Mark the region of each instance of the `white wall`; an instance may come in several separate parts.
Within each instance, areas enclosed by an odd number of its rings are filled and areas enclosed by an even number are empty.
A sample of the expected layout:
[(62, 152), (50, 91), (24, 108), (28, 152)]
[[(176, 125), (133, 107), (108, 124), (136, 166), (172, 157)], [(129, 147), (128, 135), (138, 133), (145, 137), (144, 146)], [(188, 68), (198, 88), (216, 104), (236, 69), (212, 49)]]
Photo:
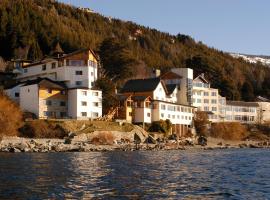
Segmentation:
[(260, 106), (259, 109), (258, 116), (259, 114), (259, 119), (261, 123), (270, 122), (270, 102), (257, 102), (259, 105)]
[(20, 86), (22, 85), (18, 85), (14, 87), (6, 90), (4, 92), (9, 98), (19, 104), (20, 102), (20, 97), (16, 97), (15, 95), (16, 93), (20, 94)]
[[(17, 79), (22, 80), (32, 80), (41, 77), (45, 78), (46, 77), (56, 81), (66, 81), (68, 88), (78, 87), (78, 86), (90, 88), (92, 87), (92, 83), (96, 81), (98, 77), (97, 67), (91, 66), (92, 65), (80, 66), (64, 66), (58, 67), (58, 61), (54, 60), (53, 61), (49, 61), (45, 63), (25, 68), (22, 70), (27, 70), (27, 72), (23, 72), (22, 74), (18, 75)], [(76, 71), (82, 71), (82, 75), (76, 75)], [(76, 85), (76, 81), (81, 81), (83, 85)], [(46, 63), (46, 70), (42, 70), (42, 66)], [(52, 63), (55, 63), (56, 67), (52, 70)]]
[[(135, 108), (135, 115), (134, 122), (137, 123), (143, 123), (141, 122), (147, 123), (151, 123), (152, 121), (152, 110), (149, 108)], [(150, 114), (150, 116), (147, 115)]]
[[(94, 119), (102, 116), (102, 92), (98, 90), (82, 89), (72, 89), (68, 91), (68, 112), (70, 117), (72, 118), (83, 119), (87, 119), (89, 118)], [(87, 115), (85, 116), (82, 115), (85, 111)], [(86, 105), (83, 105), (83, 102), (86, 102)], [(86, 91), (86, 95), (84, 95), (85, 93)], [(97, 95), (97, 96), (94, 95), (98, 94)]]
[(20, 106), (24, 111), (28, 111), (34, 113), (38, 118), (39, 116), (39, 97), (38, 86), (37, 84), (35, 85), (24, 86), (20, 87)]
[[(179, 105), (170, 103), (155, 101), (152, 103), (156, 104), (156, 105), (152, 111), (152, 121), (156, 121), (169, 119), (173, 124), (180, 124), (187, 125), (191, 125), (193, 120), (193, 114), (191, 111), (192, 108), (188, 106)], [(174, 108), (174, 110), (169, 109), (169, 107), (172, 108)]]

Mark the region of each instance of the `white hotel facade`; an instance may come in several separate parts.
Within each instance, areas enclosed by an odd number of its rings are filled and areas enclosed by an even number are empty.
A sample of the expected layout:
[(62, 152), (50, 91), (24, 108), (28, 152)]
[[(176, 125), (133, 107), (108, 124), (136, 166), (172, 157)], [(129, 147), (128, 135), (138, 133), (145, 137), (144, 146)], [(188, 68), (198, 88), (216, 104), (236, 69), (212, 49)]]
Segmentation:
[[(99, 66), (97, 57), (91, 49), (84, 49), (68, 54), (59, 53), (54, 57), (44, 59), (38, 62), (25, 64), (19, 63), (14, 71), (16, 74), (17, 84), (12, 87), (6, 89), (5, 91), (8, 96), (18, 102), (25, 111), (29, 111), (32, 103), (27, 97), (24, 93), (23, 86), (28, 85), (29, 87), (29, 82), (39, 79), (46, 79), (47, 83), (43, 82), (42, 87), (46, 86), (48, 91), (51, 92), (51, 90), (58, 89), (53, 83), (57, 84), (58, 83), (62, 85), (61, 92), (66, 94), (67, 100), (66, 111), (66, 115), (61, 118), (85, 119), (89, 118), (94, 119), (102, 116), (102, 91), (94, 89), (94, 84), (98, 77), (98, 68)], [(48, 118), (55, 117), (53, 111), (44, 111), (44, 115), (34, 112), (39, 118)], [(48, 93), (47, 97), (43, 90), (40, 94), (49, 99), (45, 99), (44, 104), (50, 102), (49, 98), (54, 98)], [(38, 105), (41, 107), (42, 103)]]

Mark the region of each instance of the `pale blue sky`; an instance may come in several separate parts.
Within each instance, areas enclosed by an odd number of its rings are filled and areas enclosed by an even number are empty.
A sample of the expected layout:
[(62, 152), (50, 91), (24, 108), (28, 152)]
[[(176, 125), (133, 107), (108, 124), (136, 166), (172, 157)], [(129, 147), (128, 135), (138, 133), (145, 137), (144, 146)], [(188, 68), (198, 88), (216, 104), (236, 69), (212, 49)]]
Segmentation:
[(174, 34), (180, 33), (189, 35), (198, 41), (201, 41), (209, 46), (225, 51), (236, 52), (251, 54), (257, 54), (270, 55), (270, 0), (59, 0), (59, 1), (82, 7), (88, 7), (101, 14), (125, 20), (133, 21), (139, 24), (151, 27), (156, 29)]

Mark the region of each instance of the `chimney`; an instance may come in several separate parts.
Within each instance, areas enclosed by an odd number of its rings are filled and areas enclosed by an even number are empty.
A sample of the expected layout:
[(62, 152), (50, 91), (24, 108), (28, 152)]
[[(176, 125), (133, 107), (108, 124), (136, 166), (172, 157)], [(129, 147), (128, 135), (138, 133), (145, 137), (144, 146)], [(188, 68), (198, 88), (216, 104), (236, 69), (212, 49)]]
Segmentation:
[(154, 68), (152, 72), (152, 78), (155, 78), (160, 76), (161, 74), (161, 73), (160, 69), (156, 69)]

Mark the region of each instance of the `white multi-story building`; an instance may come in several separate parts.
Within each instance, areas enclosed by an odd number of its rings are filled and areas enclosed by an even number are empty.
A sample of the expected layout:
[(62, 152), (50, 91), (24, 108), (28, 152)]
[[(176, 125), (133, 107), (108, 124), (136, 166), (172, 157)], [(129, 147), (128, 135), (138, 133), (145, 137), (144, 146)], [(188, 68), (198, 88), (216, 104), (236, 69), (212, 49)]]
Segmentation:
[[(94, 119), (102, 116), (102, 92), (94, 88), (94, 84), (98, 77), (98, 58), (91, 49), (84, 49), (68, 54), (58, 54), (54, 57), (41, 60), (41, 61), (23, 65), (15, 65), (20, 66), (13, 71), (17, 74), (16, 78), (19, 83), (13, 87), (11, 87), (6, 90), (6, 94), (16, 101), (21, 103), (25, 91), (21, 89), (27, 82), (45, 78), (49, 81), (54, 82), (58, 82), (65, 86), (68, 98), (67, 111), (65, 117), (79, 119), (84, 119), (89, 118)], [(30, 108), (32, 102), (28, 101), (20, 104), (23, 109), (30, 112), (29, 106)], [(54, 117), (59, 118), (59, 115), (49, 115), (46, 117)], [(42, 116), (38, 114), (37, 116)]]
[(226, 106), (226, 117), (225, 121), (231, 122), (235, 122), (235, 121), (243, 123), (256, 123), (258, 122), (259, 112), (259, 104), (255, 102), (251, 102), (235, 101), (227, 101)]
[(185, 135), (190, 127), (193, 125), (193, 121), (194, 107), (186, 104), (180, 104), (178, 101), (178, 94), (179, 88), (177, 84), (167, 84), (159, 78), (151, 78), (147, 79), (141, 79), (131, 80), (127, 81), (121, 91), (122, 96), (132, 97), (130, 98), (125, 98), (125, 100), (129, 100), (131, 103), (125, 103), (121, 105), (127, 105), (125, 111), (130, 113), (128, 114), (124, 113), (123, 115), (126, 120), (126, 116), (130, 116), (129, 120), (136, 123), (150, 123), (155, 121), (164, 120), (170, 120), (173, 125), (173, 132), (178, 135), (181, 136)]

